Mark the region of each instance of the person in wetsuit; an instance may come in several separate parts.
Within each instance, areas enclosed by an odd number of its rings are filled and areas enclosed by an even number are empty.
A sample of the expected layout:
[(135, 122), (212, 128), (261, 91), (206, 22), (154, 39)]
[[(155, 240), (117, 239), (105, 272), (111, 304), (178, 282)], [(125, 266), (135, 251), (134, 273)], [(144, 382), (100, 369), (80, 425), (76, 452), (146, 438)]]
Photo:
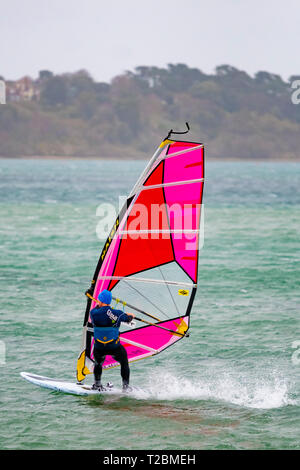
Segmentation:
[(127, 353), (123, 345), (121, 345), (119, 335), (119, 329), (121, 322), (130, 323), (134, 317), (134, 313), (127, 314), (123, 311), (114, 309), (110, 306), (112, 299), (111, 291), (105, 290), (98, 295), (98, 305), (90, 311), (90, 316), (94, 329), (94, 356), (95, 360), (94, 373), (95, 382), (92, 389), (102, 391), (106, 389), (101, 385), (102, 368), (106, 355), (111, 355), (121, 366), (121, 374), (123, 385), (123, 391), (127, 391), (130, 389), (129, 384), (129, 380), (130, 372)]

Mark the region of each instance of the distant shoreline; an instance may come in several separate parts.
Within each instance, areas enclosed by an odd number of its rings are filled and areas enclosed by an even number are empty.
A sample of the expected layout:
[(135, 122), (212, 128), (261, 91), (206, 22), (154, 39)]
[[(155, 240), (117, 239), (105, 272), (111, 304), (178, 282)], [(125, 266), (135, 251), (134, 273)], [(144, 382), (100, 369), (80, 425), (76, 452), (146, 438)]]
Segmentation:
[[(7, 104), (0, 107), (0, 156), (22, 159), (27, 158), (37, 160), (75, 160), (83, 158), (102, 161), (148, 160), (156, 147), (166, 135), (177, 140), (176, 132), (191, 131), (183, 140), (205, 144), (207, 161), (300, 161), (300, 106), (292, 101), (291, 80), (285, 81), (278, 75), (265, 71), (259, 71), (253, 76), (228, 64), (218, 65), (213, 73), (206, 74), (199, 69), (182, 63), (170, 64), (161, 68), (154, 65), (138, 66), (132, 71), (126, 71), (115, 77), (108, 83), (95, 81), (87, 70), (57, 74), (49, 70), (41, 70), (37, 79), (26, 77), (7, 83)], [(188, 129), (185, 123), (187, 118), (189, 122)]]

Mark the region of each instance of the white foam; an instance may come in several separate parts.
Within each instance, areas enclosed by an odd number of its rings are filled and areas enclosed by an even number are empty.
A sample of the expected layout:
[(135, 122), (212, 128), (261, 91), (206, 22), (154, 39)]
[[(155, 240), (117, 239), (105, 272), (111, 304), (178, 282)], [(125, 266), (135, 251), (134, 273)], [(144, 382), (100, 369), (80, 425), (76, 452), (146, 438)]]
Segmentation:
[(187, 379), (165, 371), (160, 371), (149, 378), (148, 384), (143, 387), (145, 391), (137, 396), (142, 399), (151, 398), (163, 400), (189, 399), (196, 400), (211, 400), (222, 401), (241, 406), (250, 408), (263, 409), (268, 409), (277, 408), (291, 404), (295, 404), (295, 401), (290, 398), (287, 382), (282, 378), (271, 375), (264, 378), (243, 377), (239, 378), (235, 374), (225, 373), (212, 377)]

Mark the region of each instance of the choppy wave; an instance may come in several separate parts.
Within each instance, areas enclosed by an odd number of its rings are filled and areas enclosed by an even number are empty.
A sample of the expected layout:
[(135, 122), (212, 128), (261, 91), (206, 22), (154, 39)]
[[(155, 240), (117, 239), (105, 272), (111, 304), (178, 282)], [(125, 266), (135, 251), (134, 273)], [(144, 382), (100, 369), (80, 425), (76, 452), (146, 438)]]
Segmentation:
[[(2, 171), (0, 184), (1, 256), (0, 297), (2, 294), (1, 339), (6, 345), (6, 365), (5, 386), (1, 392), (0, 447), (8, 449), (106, 449), (110, 448), (177, 449), (258, 449), (299, 449), (299, 364), (292, 359), (297, 352), (294, 346), (299, 339), (299, 254), (299, 164), (273, 163), (207, 163), (205, 194), (205, 243), (201, 253), (199, 269), (199, 286), (191, 317), (191, 336), (189, 342), (181, 341), (154, 358), (131, 364), (131, 383), (142, 388), (131, 396), (109, 397), (77, 397), (50, 392), (25, 382), (19, 375), (25, 364), (29, 371), (49, 376), (74, 380), (76, 360), (80, 347), (85, 301), (83, 293), (88, 286), (102, 246), (96, 235), (96, 207), (104, 201), (118, 205), (118, 196), (129, 193), (146, 162), (75, 160), (70, 171), (70, 162), (21, 160), (6, 159), (0, 161)], [(121, 384), (120, 369), (104, 371), (104, 380)]]
[(270, 375), (263, 378), (257, 378), (244, 376), (240, 378), (231, 373), (224, 373), (215, 377), (202, 378), (196, 377), (190, 379), (179, 377), (171, 373), (160, 371), (149, 378), (149, 381), (145, 388), (147, 390), (139, 394), (139, 398), (152, 398), (166, 400), (188, 399), (195, 400), (210, 400), (223, 401), (232, 404), (250, 408), (263, 409), (270, 409), (282, 407), (288, 405), (294, 405), (298, 404), (290, 395), (288, 381), (281, 377)]

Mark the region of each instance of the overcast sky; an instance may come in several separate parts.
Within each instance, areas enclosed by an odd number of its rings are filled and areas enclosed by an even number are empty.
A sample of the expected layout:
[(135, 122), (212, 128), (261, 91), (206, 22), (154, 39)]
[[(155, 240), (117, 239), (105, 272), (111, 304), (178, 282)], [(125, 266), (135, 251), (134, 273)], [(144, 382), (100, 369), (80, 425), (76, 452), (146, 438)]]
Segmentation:
[(39, 70), (47, 69), (56, 73), (71, 72), (86, 68), (97, 81), (108, 81), (113, 77), (139, 65), (154, 65), (163, 67), (168, 63), (183, 63), (198, 68), (207, 73), (212, 73), (217, 65), (230, 64), (252, 75), (261, 69), (279, 74), (285, 79), (294, 74), (300, 74), (300, 50), (299, 46), (300, 0), (109, 0), (0, 0), (0, 75), (7, 79), (16, 79), (26, 75), (36, 78)]

